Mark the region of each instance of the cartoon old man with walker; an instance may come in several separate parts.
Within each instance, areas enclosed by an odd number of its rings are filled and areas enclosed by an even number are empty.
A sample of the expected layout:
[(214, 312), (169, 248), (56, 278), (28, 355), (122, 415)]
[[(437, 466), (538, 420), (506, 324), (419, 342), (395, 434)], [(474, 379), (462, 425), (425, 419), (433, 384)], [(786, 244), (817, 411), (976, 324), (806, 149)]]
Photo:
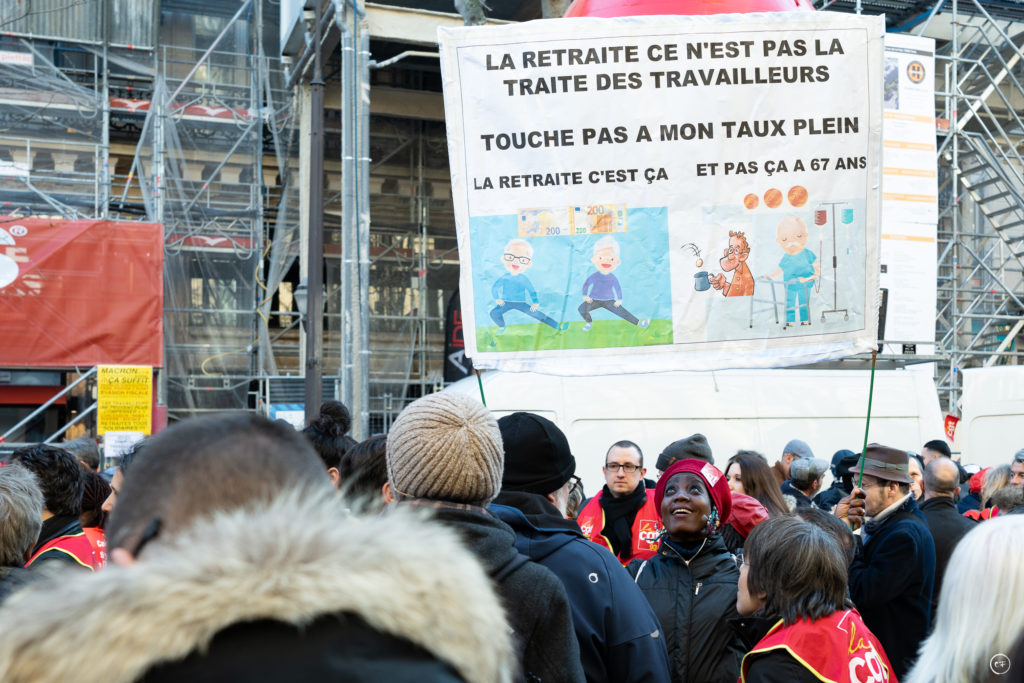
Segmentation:
[(784, 253), (777, 270), (766, 277), (775, 278), (781, 274), (786, 289), (786, 327), (794, 327), (798, 310), (800, 325), (810, 325), (809, 305), (808, 300), (812, 282), (820, 277), (820, 265), (815, 254), (806, 248), (808, 233), (805, 223), (799, 217), (789, 216), (780, 221), (777, 228), (777, 242)]

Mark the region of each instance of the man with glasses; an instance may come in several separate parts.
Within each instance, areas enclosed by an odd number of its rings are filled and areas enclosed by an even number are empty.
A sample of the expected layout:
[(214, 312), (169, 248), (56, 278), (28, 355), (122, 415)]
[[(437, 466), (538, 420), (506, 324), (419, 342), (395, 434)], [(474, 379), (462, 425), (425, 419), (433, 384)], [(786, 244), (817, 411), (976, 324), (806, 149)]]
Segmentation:
[(852, 514), (850, 503), (853, 498), (864, 499), (863, 511), (868, 520), (859, 531), (861, 542), (849, 572), (849, 593), (868, 627), (877, 636), (890, 660), (896, 679), (902, 679), (916, 658), (919, 646), (929, 632), (936, 562), (935, 545), (927, 524), (910, 490), (909, 457), (906, 451), (870, 443), (854, 471), (863, 471), (863, 482), (838, 504), (836, 515), (857, 525), (860, 516)]
[(551, 421), (532, 413), (516, 412), (498, 420), (504, 451), (504, 466), (501, 491), (488, 510), (511, 527), (516, 535), (516, 548), (531, 559), (549, 569), (561, 580), (568, 596), (582, 664), (588, 683), (607, 681), (669, 681), (669, 668), (666, 647), (657, 618), (644, 595), (612, 555), (586, 539), (574, 521), (566, 518), (566, 507), (575, 478), (576, 463), (564, 433)]
[(506, 329), (505, 314), (513, 310), (519, 311), (557, 330), (564, 330), (568, 328), (568, 323), (559, 323), (539, 310), (540, 306), (536, 290), (524, 273), (533, 265), (533, 246), (525, 240), (516, 238), (509, 241), (502, 256), (502, 263), (508, 272), (496, 281), (492, 287), (492, 295), (497, 305), (490, 311), (490, 317), (498, 327), (497, 334), (503, 334)]
[(634, 558), (646, 559), (656, 554), (660, 535), (663, 529), (660, 512), (654, 502), (654, 491), (646, 489), (642, 480), (647, 470), (643, 467), (643, 456), (640, 447), (631, 441), (618, 441), (607, 451), (604, 469), (606, 483), (601, 492), (587, 503), (576, 518), (584, 535), (594, 542), (609, 548), (625, 566)]
[(746, 262), (749, 257), (750, 248), (745, 235), (742, 231), (729, 231), (729, 246), (725, 251), (720, 263), (721, 268), (727, 272), (733, 272), (732, 282), (727, 282), (725, 274), (719, 274), (710, 278), (711, 283), (716, 290), (722, 291), (723, 296), (729, 297), (746, 296), (752, 296), (754, 292), (754, 278)]

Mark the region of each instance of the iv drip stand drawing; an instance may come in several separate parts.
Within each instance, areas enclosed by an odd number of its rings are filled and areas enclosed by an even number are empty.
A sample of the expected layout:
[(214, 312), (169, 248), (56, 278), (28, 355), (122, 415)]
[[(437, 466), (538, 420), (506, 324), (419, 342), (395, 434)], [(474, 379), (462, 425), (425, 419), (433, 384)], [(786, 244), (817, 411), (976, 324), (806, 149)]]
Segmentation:
[[(821, 315), (821, 321), (823, 324), (826, 320), (826, 314), (833, 313), (844, 313), (844, 320), (849, 320), (849, 314), (847, 309), (838, 309), (837, 295), (838, 289), (838, 283), (837, 270), (838, 266), (837, 257), (837, 237), (835, 223), (835, 214), (837, 207), (846, 204), (846, 202), (822, 202), (819, 206), (830, 206), (831, 220), (833, 236), (833, 255), (832, 259), (833, 273), (833, 309), (829, 310), (822, 310)], [(818, 220), (820, 214), (816, 213), (816, 218), (815, 223), (820, 226), (825, 222)]]

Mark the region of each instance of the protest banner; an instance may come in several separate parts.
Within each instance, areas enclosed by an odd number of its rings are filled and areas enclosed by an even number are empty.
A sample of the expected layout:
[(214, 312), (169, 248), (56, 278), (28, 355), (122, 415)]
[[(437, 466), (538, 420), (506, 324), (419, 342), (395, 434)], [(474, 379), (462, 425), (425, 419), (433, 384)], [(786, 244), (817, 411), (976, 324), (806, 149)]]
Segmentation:
[(572, 374), (794, 365), (867, 351), (876, 344), (882, 100), (882, 17), (810, 13), (551, 20), (504, 26), (439, 29), (439, 38), (461, 274), (460, 285), (466, 352), (476, 367)]
[(111, 432), (137, 432), (148, 436), (152, 430), (152, 388), (153, 370), (151, 366), (120, 366), (102, 365), (97, 368), (97, 432), (101, 435)]

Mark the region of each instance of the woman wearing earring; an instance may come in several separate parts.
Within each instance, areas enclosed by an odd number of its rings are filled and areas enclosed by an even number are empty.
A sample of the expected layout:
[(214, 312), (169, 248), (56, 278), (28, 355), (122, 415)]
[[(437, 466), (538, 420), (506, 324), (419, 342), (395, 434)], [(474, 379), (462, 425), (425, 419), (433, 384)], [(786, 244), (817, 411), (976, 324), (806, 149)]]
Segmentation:
[(670, 669), (673, 683), (734, 683), (738, 677), (740, 660), (745, 652), (738, 634), (728, 620), (736, 617), (736, 593), (739, 574), (733, 557), (726, 548), (719, 532), (731, 509), (731, 495), (725, 476), (714, 466), (701, 460), (688, 459), (675, 462), (657, 482), (655, 502), (665, 528), (657, 554), (646, 561), (634, 560), (627, 568), (653, 608), (662, 626), (670, 660)]
[[(736, 597), (736, 608), (745, 619), (748, 636), (757, 641), (742, 661), (741, 683), (804, 683), (869, 681), (894, 681), (892, 667), (882, 647), (847, 599), (848, 557), (833, 534), (809, 522), (791, 517), (767, 519), (752, 531), (747, 540)], [(968, 679), (942, 678), (947, 681)]]

